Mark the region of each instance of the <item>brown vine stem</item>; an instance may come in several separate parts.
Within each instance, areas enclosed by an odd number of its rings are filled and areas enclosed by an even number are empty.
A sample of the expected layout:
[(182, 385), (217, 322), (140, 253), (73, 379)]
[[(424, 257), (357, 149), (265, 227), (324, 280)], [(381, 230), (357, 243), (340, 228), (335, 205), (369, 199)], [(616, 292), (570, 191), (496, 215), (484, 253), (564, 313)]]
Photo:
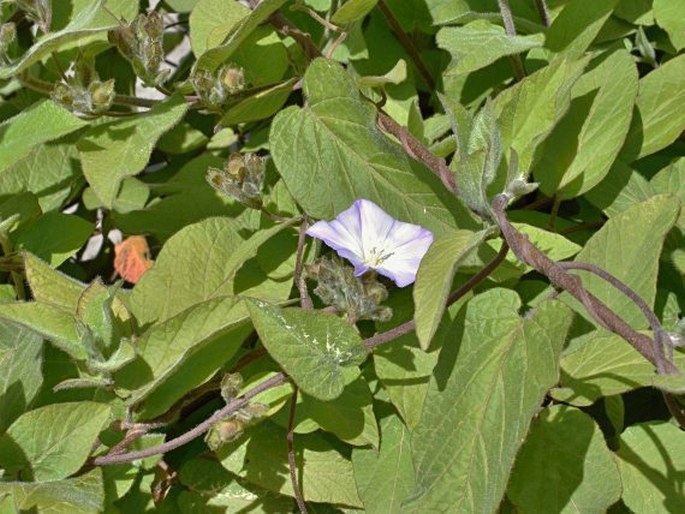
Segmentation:
[(291, 26), (287, 19), (278, 13), (275, 13), (270, 16), (268, 20), (282, 35), (291, 37), (303, 48), (308, 60), (313, 60), (314, 58), (322, 56), (320, 49), (316, 46), (308, 34), (298, 29)]
[(438, 157), (433, 154), (415, 138), (411, 135), (407, 129), (398, 123), (386, 113), (379, 111), (377, 117), (377, 122), (381, 129), (395, 136), (400, 142), (407, 153), (414, 159), (426, 165), (442, 182), (445, 187), (453, 193), (456, 193), (456, 182), (453, 173), (446, 164), (444, 160)]
[(539, 15), (544, 27), (550, 27), (550, 20), (549, 11), (545, 0), (535, 0), (536, 7), (538, 11)]
[[(492, 260), (465, 283), (451, 294), (446, 301), (446, 306), (451, 305), (457, 301), (484, 280), (505, 258), (508, 252), (510, 246), (504, 240), (502, 246), (497, 254)], [(413, 319), (394, 328), (366, 339), (364, 342), (366, 349), (370, 351), (377, 346), (395, 339), (414, 330), (416, 326)]]
[[(508, 0), (498, 0), (498, 5), (503, 22), (506, 34), (511, 37), (516, 37), (516, 32), (512, 12)], [(525, 69), (519, 53), (509, 56), (517, 82), (525, 78)]]
[(432, 77), (412, 40), (406, 33), (395, 16), (387, 5), (384, 0), (379, 0), (377, 5), (379, 9), (383, 14), (394, 33), (405, 50), (428, 87), (431, 93), (435, 92), (436, 88), (435, 82)]
[(119, 464), (133, 461), (168, 452), (186, 444), (207, 432), (213, 424), (225, 418), (247, 403), (256, 396), (265, 391), (276, 387), (286, 382), (288, 378), (285, 373), (279, 372), (247, 392), (240, 398), (232, 401), (196, 427), (176, 438), (157, 446), (137, 451), (113, 455), (106, 455), (98, 457), (92, 460), (92, 464), (99, 466)]
[(656, 315), (643, 299), (631, 288), (614, 276), (594, 264), (582, 262), (559, 262), (558, 265), (567, 270), (583, 270), (595, 274), (623, 293), (627, 297), (638, 307), (647, 320), (655, 337), (654, 351), (657, 358), (657, 370), (662, 374), (666, 372), (664, 362), (665, 356), (663, 351), (666, 333)]
[[(658, 368), (660, 358), (655, 354), (653, 341), (648, 337), (637, 332), (618, 316), (602, 302), (584, 289), (579, 278), (568, 274), (563, 267), (553, 261), (529, 241), (527, 237), (516, 230), (508, 221), (505, 212), (509, 199), (508, 195), (500, 194), (493, 199), (492, 206), (496, 219), (504, 237), (514, 253), (519, 259), (547, 277), (554, 286), (566, 290), (584, 305), (592, 317), (603, 326), (622, 337), (627, 341), (642, 355)], [(669, 373), (677, 372), (677, 368), (667, 361), (664, 372)]]

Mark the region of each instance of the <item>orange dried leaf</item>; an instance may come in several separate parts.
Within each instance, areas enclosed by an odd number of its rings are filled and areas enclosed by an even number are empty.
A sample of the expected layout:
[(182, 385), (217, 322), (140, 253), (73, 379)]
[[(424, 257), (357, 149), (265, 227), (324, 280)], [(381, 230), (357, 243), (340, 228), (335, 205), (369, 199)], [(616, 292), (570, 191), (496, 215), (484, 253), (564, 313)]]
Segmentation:
[(127, 281), (134, 284), (138, 281), (145, 271), (151, 267), (153, 262), (150, 258), (150, 251), (148, 245), (144, 236), (137, 235), (128, 237), (120, 243), (115, 245), (115, 251), (114, 268), (119, 275)]

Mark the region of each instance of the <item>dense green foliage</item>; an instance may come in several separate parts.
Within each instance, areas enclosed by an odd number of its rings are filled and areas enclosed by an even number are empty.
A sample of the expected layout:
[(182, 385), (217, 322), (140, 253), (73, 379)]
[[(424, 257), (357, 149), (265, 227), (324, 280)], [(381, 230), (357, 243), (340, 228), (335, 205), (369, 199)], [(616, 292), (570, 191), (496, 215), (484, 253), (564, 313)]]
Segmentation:
[[(685, 467), (685, 321), (685, 2), (672, 0), (186, 0), (3, 0), (0, 8), (0, 512), (119, 513), (311, 512), (426, 513), (685, 512), (682, 471)], [(434, 238), (411, 285), (403, 288), (380, 266), (394, 255), (373, 247), (373, 270), (355, 277), (351, 265), (305, 232), (315, 221), (333, 219), (361, 199), (370, 200), (395, 219), (431, 230)]]

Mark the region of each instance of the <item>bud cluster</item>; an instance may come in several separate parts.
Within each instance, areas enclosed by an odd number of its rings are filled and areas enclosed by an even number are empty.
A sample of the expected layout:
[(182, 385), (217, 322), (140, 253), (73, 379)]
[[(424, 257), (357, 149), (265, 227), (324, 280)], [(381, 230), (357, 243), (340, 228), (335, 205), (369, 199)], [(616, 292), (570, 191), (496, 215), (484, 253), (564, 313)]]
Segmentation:
[(96, 117), (108, 111), (112, 104), (115, 96), (115, 80), (111, 79), (103, 82), (99, 78), (94, 68), (93, 58), (89, 59), (82, 56), (73, 64), (73, 72), (68, 75), (66, 80), (56, 84), (51, 94), (52, 99), (59, 104), (81, 117), (88, 118)]
[(192, 72), (189, 80), (195, 91), (204, 104), (210, 107), (218, 107), (225, 103), (230, 96), (242, 91), (245, 87), (245, 78), (243, 68), (228, 64), (214, 72), (201, 68), (195, 68)]
[(223, 194), (230, 196), (249, 207), (257, 209), (262, 207), (261, 191), (264, 180), (264, 174), (265, 166), (264, 159), (252, 153), (242, 154), (236, 152), (231, 154), (225, 164), (223, 170), (211, 167), (207, 170), (207, 180), (210, 185)]
[(384, 285), (377, 281), (377, 275), (373, 272), (368, 272), (360, 277), (355, 277), (352, 268), (335, 255), (323, 257), (314, 263), (306, 266), (305, 270), (307, 278), (319, 281), (313, 292), (326, 304), (335, 307), (337, 311), (345, 313), (347, 320), (352, 323), (365, 319), (379, 321), (388, 321), (392, 315), (392, 308), (380, 304), (388, 298), (388, 292)]
[(43, 33), (48, 33), (52, 19), (52, 9), (51, 0), (16, 0), (17, 7), (24, 12), (27, 18), (36, 23), (36, 24)]
[[(269, 408), (267, 405), (255, 402), (251, 402), (235, 411), (227, 417), (219, 421), (212, 426), (206, 435), (205, 439), (210, 449), (215, 450), (225, 444), (235, 440), (243, 434), (245, 428), (262, 418), (268, 413)], [(234, 400), (237, 396), (242, 388), (243, 382), (242, 377), (238, 374), (226, 374), (222, 380), (221, 387), (221, 393), (224, 400), (227, 404)]]
[(161, 85), (166, 79), (169, 74), (169, 70), (160, 70), (164, 58), (163, 45), (163, 20), (161, 15), (154, 11), (149, 13), (137, 15), (131, 24), (124, 24), (109, 32), (108, 36), (109, 40), (132, 65), (137, 76), (141, 78), (146, 85), (152, 87)]

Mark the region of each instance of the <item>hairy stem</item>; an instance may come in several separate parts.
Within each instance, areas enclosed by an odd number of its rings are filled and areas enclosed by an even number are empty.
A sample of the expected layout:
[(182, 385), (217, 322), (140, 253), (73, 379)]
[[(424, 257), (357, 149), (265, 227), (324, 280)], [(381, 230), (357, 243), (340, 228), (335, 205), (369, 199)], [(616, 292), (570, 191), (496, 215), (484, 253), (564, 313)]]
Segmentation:
[[(508, 0), (498, 0), (498, 5), (503, 22), (506, 34), (511, 37), (517, 36), (514, 24), (513, 15)], [(513, 54), (509, 56), (509, 58), (512, 64), (514, 74), (518, 82), (525, 77), (525, 69), (519, 54)]]
[(456, 182), (453, 173), (446, 164), (444, 160), (438, 157), (433, 154), (415, 138), (411, 135), (407, 129), (399, 124), (386, 113), (379, 111), (377, 117), (377, 122), (381, 129), (395, 136), (400, 142), (407, 153), (414, 159), (424, 164), (440, 179), (445, 187), (454, 194), (456, 191)]
[(286, 382), (289, 379), (285, 373), (280, 372), (244, 394), (241, 398), (232, 401), (196, 427), (176, 438), (157, 446), (137, 451), (113, 455), (106, 455), (94, 458), (92, 464), (100, 466), (118, 464), (133, 461), (168, 452), (186, 444), (207, 432), (211, 428), (213, 424), (225, 418), (246, 404), (254, 397), (265, 391), (276, 387)]
[[(554, 286), (566, 290), (584, 305), (588, 312), (599, 324), (622, 337), (627, 341), (642, 355), (657, 367), (659, 362), (659, 356), (655, 354), (653, 341), (648, 337), (637, 332), (618, 316), (602, 302), (584, 289), (579, 279), (567, 273), (564, 268), (552, 260), (530, 242), (528, 238), (516, 230), (509, 222), (504, 212), (509, 200), (507, 195), (502, 194), (495, 197), (492, 203), (493, 210), (498, 224), (504, 236), (512, 250), (519, 259), (547, 277)], [(677, 372), (677, 368), (666, 361), (664, 371), (668, 373)]]

